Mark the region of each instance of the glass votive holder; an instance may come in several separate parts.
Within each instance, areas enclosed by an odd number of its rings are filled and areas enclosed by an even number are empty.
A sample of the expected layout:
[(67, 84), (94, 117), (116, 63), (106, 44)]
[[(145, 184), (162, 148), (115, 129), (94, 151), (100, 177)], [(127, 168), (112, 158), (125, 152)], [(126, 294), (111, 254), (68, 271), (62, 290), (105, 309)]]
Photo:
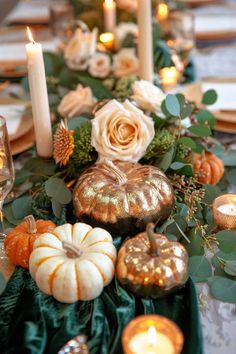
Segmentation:
[(218, 226), (219, 229), (229, 229), (236, 230), (236, 194), (226, 194), (218, 197), (214, 200), (212, 208), (213, 215), (213, 219), (214, 223)]

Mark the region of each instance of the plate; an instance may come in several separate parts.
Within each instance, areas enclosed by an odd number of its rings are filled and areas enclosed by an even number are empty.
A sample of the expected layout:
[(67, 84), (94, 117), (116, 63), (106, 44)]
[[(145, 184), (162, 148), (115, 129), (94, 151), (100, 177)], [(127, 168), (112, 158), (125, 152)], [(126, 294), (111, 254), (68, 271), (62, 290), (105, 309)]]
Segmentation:
[(31, 129), (29, 132), (22, 136), (20, 138), (10, 142), (10, 144), (11, 152), (13, 156), (23, 152), (27, 150), (33, 146), (35, 141), (34, 129)]
[(217, 4), (222, 3), (223, 0), (177, 0), (177, 2), (182, 3), (191, 7), (195, 7), (209, 5)]

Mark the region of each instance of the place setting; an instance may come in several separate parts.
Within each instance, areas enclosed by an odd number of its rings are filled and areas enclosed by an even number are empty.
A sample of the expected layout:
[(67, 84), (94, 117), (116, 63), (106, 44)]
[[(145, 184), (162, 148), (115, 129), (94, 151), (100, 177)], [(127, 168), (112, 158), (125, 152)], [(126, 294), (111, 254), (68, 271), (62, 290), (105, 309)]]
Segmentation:
[[(228, 1), (192, 0), (167, 1), (163, 0), (124, 0), (74, 1), (60, 0), (18, 1), (0, 26), (0, 204), (0, 353), (59, 354), (221, 354), (235, 354), (236, 307), (236, 149), (236, 81), (233, 58), (225, 56), (225, 64), (211, 54), (228, 45), (229, 36), (222, 37), (220, 33), (232, 29), (233, 20), (217, 22), (218, 8), (231, 6)], [(228, 77), (215, 68), (227, 65)], [(217, 32), (217, 39), (207, 34)], [(206, 68), (207, 58), (212, 70)], [(213, 20), (202, 20), (204, 16)]]

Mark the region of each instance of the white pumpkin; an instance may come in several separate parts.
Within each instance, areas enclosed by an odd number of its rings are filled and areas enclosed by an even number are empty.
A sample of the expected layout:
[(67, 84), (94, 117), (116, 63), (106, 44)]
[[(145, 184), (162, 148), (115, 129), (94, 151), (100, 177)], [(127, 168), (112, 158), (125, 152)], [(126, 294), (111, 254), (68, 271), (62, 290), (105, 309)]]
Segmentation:
[(113, 278), (115, 269), (114, 265), (116, 260), (117, 253), (112, 241), (112, 237), (106, 230), (99, 228), (95, 228), (83, 223), (77, 223), (73, 225), (69, 224), (65, 224), (56, 228), (50, 233), (45, 233), (38, 237), (34, 244), (34, 249), (30, 257), (29, 266), (30, 274), (35, 280), (40, 290), (49, 295), (53, 295), (58, 301), (66, 303), (72, 303), (78, 300), (91, 300), (99, 296), (103, 290), (104, 286), (108, 285)]

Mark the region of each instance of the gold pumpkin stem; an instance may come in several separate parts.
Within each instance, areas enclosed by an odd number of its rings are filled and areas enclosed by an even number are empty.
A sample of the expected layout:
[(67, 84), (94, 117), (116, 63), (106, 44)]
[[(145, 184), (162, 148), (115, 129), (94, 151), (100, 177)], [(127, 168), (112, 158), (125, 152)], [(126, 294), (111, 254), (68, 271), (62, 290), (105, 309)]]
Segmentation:
[(146, 228), (146, 232), (150, 243), (150, 250), (151, 254), (158, 255), (156, 256), (160, 255), (160, 254), (156, 241), (156, 235), (154, 229), (155, 229), (155, 225), (152, 223), (148, 223)]
[(111, 160), (105, 159), (104, 162), (106, 166), (110, 168), (110, 169), (113, 173), (117, 179), (120, 185), (127, 183), (128, 180), (126, 174), (119, 169)]
[(80, 257), (83, 253), (84, 252), (73, 244), (69, 242), (65, 241), (63, 241), (62, 243), (62, 247), (68, 252), (66, 252), (68, 257), (71, 258), (76, 258)]
[(25, 217), (24, 220), (26, 221), (28, 230), (28, 233), (33, 234), (37, 233), (37, 228), (35, 219), (33, 215), (29, 215)]

